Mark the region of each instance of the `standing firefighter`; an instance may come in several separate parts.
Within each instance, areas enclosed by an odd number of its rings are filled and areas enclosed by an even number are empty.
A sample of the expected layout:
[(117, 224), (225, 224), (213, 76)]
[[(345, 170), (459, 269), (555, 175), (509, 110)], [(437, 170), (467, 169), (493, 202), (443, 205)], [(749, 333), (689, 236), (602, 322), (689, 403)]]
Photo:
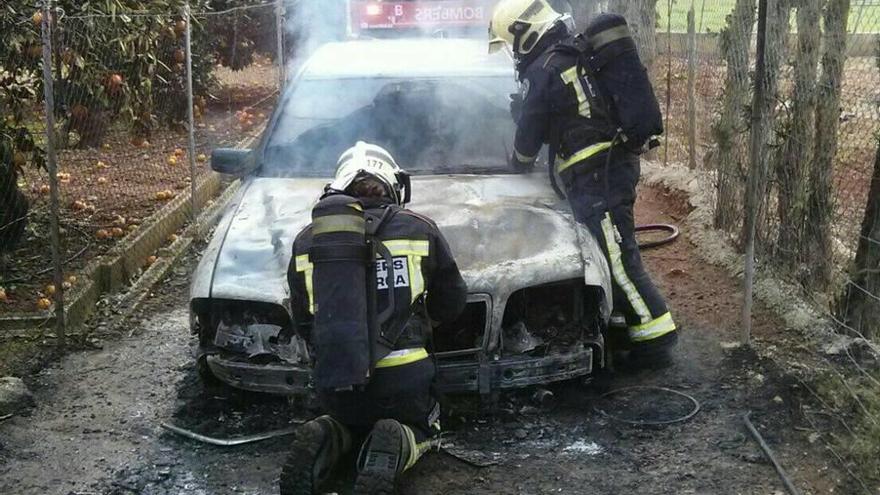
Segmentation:
[(669, 363), (671, 347), (677, 342), (676, 327), (664, 301), (643, 267), (634, 233), (633, 208), (640, 171), (639, 154), (657, 143), (656, 135), (663, 133), (660, 109), (625, 19), (620, 15), (604, 14), (595, 17), (583, 35), (574, 35), (572, 18), (555, 10), (544, 0), (502, 0), (495, 9), (490, 27), (490, 51), (507, 50), (515, 60), (521, 93), (512, 97), (511, 110), (517, 125), (512, 167), (521, 172), (531, 171), (543, 145), (549, 144), (551, 166), (562, 182), (576, 219), (590, 230), (600, 243), (612, 272), (615, 310), (625, 318), (632, 365), (654, 366)]
[(439, 406), (431, 391), (436, 369), (426, 347), (432, 330), (429, 321), (454, 321), (464, 308), (467, 289), (445, 239), (432, 221), (402, 208), (410, 193), (408, 177), (384, 148), (360, 142), (340, 157), (336, 177), (312, 211), (312, 223), (296, 237), (288, 276), (293, 314), (299, 332), (310, 344), (314, 354), (313, 380), (322, 406), (328, 414), (302, 425), (280, 477), (281, 494), (317, 494), (335, 464), (354, 444), (354, 438), (364, 438), (357, 462), (356, 494), (393, 494), (398, 475), (412, 466), (437, 441)]

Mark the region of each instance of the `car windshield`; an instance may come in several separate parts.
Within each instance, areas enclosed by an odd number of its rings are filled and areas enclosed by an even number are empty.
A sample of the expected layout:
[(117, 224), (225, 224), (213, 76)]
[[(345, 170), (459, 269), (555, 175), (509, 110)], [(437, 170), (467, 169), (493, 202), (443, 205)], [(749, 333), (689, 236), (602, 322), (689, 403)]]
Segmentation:
[(328, 177), (334, 173), (338, 156), (360, 139), (387, 148), (403, 168), (414, 174), (471, 173), (505, 173), (515, 128), (508, 111), (508, 95), (516, 88), (511, 78), (494, 76), (465, 78), (399, 78), (303, 79), (284, 101), (280, 114), (268, 137), (264, 158), (259, 175), (276, 177)]

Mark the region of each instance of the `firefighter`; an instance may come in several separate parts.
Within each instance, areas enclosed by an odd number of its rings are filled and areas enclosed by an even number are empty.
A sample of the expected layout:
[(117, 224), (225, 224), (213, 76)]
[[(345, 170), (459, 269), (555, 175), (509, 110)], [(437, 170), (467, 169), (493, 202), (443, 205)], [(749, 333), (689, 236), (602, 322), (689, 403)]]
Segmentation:
[[(430, 322), (454, 322), (465, 306), (467, 289), (446, 240), (432, 220), (402, 208), (409, 195), (408, 178), (385, 149), (361, 142), (341, 155), (335, 178), (327, 187), (324, 197), (313, 209), (313, 222), (296, 237), (288, 274), (292, 311), (297, 330), (314, 350), (314, 379), (320, 404), (327, 414), (302, 425), (280, 477), (281, 494), (317, 494), (340, 457), (357, 445), (355, 439), (362, 440), (357, 462), (356, 494), (394, 494), (397, 477), (439, 441), (439, 406), (432, 392), (436, 366), (426, 350), (432, 330)], [(351, 342), (358, 339), (349, 335), (363, 325), (366, 314), (351, 311), (373, 300), (377, 313), (389, 313), (366, 347)], [(378, 247), (368, 255), (365, 272), (362, 261), (347, 265), (340, 261), (359, 250), (351, 248), (367, 232)], [(328, 344), (335, 337), (324, 335), (341, 326), (346, 334)], [(365, 359), (372, 359), (368, 368), (357, 367)], [(366, 368), (368, 377), (361, 379)]]
[(640, 171), (639, 155), (663, 131), (659, 107), (625, 20), (622, 16), (604, 13), (593, 20), (583, 35), (575, 35), (572, 17), (555, 11), (545, 0), (502, 0), (495, 9), (490, 26), (490, 52), (506, 50), (515, 63), (521, 94), (512, 96), (511, 111), (517, 127), (511, 165), (517, 172), (528, 172), (533, 168), (543, 144), (549, 146), (551, 173), (559, 177), (576, 219), (590, 230), (601, 245), (612, 274), (614, 308), (625, 320), (625, 339), (630, 349), (628, 360), (633, 367), (660, 367), (670, 364), (671, 349), (677, 342), (676, 326), (663, 298), (644, 269), (635, 236), (633, 210)]

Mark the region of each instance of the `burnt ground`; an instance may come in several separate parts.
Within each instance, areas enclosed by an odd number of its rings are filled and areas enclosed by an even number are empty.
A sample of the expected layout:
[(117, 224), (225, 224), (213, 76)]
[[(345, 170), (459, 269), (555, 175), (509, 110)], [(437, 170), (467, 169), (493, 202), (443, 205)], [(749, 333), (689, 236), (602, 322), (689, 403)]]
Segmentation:
[[(650, 269), (666, 295), (683, 332), (676, 365), (662, 372), (620, 373), (591, 385), (568, 383), (550, 387), (557, 399), (549, 405), (537, 406), (529, 400), (533, 390), (502, 397), (494, 414), (475, 414), (473, 400), (454, 400), (446, 424), (451, 446), (471, 461), (489, 459), (498, 464), (480, 468), (444, 453), (430, 455), (403, 478), (403, 494), (530, 494), (559, 493), (722, 494), (783, 494), (783, 486), (743, 427), (742, 414), (752, 410), (755, 423), (803, 493), (854, 492), (820, 446), (809, 441), (800, 414), (805, 392), (777, 366), (747, 350), (727, 346), (736, 338), (741, 296), (738, 282), (698, 258), (685, 233), (677, 243), (644, 253)], [(163, 283), (123, 334), (133, 336), (106, 340), (103, 349), (72, 354), (28, 379), (39, 406), (28, 414), (0, 422), (0, 494), (172, 494), (277, 493), (276, 481), (289, 439), (281, 438), (242, 447), (210, 447), (163, 432), (158, 423), (165, 420), (217, 436), (254, 433), (282, 427), (308, 414), (278, 398), (205, 391), (198, 383), (190, 354), (191, 339), (187, 333), (186, 287), (196, 260), (193, 254)], [(662, 395), (641, 392), (614, 400), (599, 400), (601, 392), (637, 384), (670, 387), (692, 395), (703, 409), (688, 422), (665, 427), (634, 427), (607, 419), (594, 409), (661, 419), (684, 413), (687, 403)], [(657, 189), (643, 190), (636, 216), (640, 222), (679, 222), (686, 216), (682, 200)], [(758, 307), (755, 332), (759, 345), (783, 344), (785, 331), (779, 320)], [(339, 492), (344, 493), (347, 473), (342, 473)]]

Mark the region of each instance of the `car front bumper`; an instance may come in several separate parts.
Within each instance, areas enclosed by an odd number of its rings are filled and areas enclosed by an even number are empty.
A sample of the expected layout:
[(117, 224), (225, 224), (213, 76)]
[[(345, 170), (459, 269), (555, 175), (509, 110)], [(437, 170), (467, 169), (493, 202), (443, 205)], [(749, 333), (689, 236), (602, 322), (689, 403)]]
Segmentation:
[[(479, 362), (439, 362), (437, 385), (440, 392), (451, 393), (475, 392), (486, 394), (496, 391), (551, 383), (590, 375), (594, 370), (594, 351), (590, 346), (576, 351), (554, 354), (542, 357), (519, 356)], [(207, 357), (207, 362), (211, 371), (217, 378), (233, 387), (250, 391), (293, 396), (309, 394), (311, 375), (308, 369), (285, 363), (259, 364), (214, 354)]]

